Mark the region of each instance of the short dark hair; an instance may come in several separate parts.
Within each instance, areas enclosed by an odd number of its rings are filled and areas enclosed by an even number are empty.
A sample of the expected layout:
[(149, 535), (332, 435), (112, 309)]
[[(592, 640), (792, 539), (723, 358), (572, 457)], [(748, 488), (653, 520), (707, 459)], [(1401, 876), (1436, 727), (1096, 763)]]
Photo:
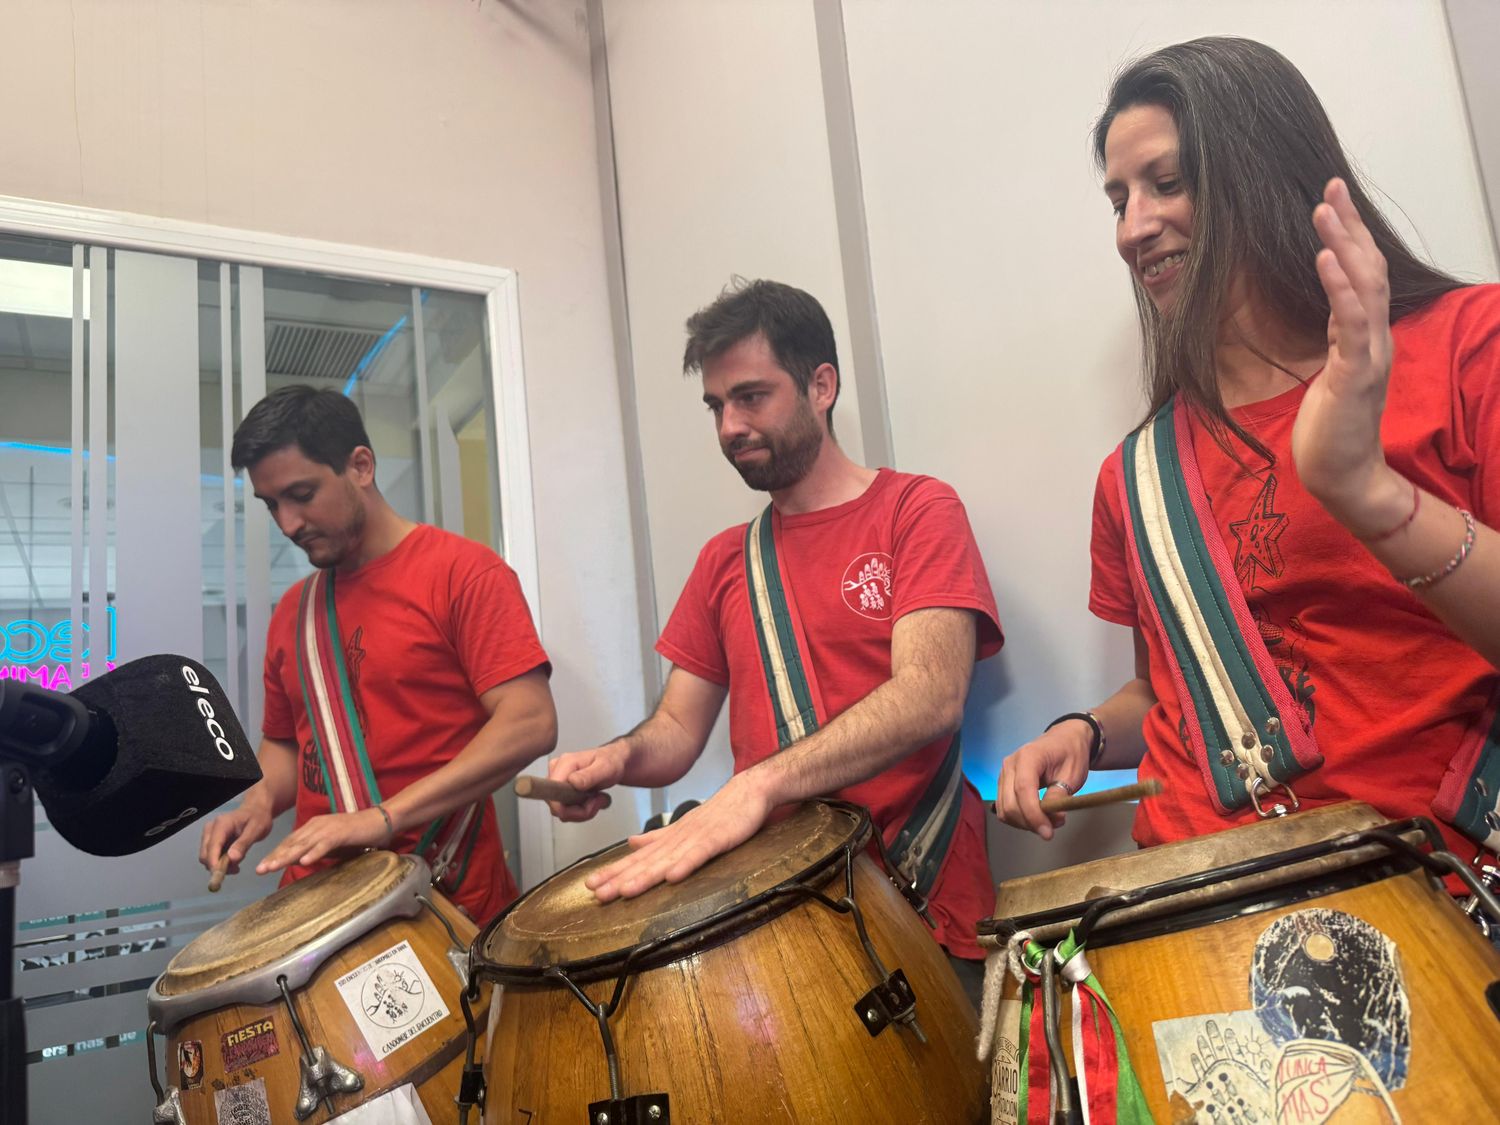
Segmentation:
[[(759, 334), (765, 338), (779, 366), (790, 374), (800, 391), (806, 395), (814, 370), (826, 363), (838, 371), (836, 345), (831, 322), (821, 304), (807, 292), (776, 281), (735, 279), (714, 302), (690, 316), (685, 324), (688, 336), (683, 363), (684, 374), (700, 373), (704, 365), (749, 337)], [(836, 383), (834, 400), (827, 412), (828, 433), (833, 433), (832, 413), (840, 386)]]
[(299, 384), (281, 388), (269, 394), (254, 405), (234, 432), (231, 450), (231, 464), (236, 471), (254, 465), (273, 452), (295, 445), (310, 460), (327, 465), (337, 473), (343, 472), (354, 449), (360, 446), (372, 447), (358, 408), (342, 393)]
[(1163, 317), (1138, 284), (1135, 291), (1141, 327), (1150, 418), (1177, 391), (1207, 415), (1216, 429), (1232, 431), (1264, 458), (1270, 453), (1229, 415), (1216, 382), (1214, 361), (1221, 317), (1236, 273), (1255, 286), (1267, 309), (1286, 326), (1309, 338), (1325, 334), (1330, 311), (1315, 265), (1322, 244), (1310, 218), (1330, 178), (1340, 177), (1387, 264), (1392, 322), (1464, 283), (1417, 258), (1383, 216), (1345, 153), (1318, 96), (1293, 64), (1273, 48), (1245, 38), (1208, 37), (1168, 46), (1131, 63), (1114, 79), (1106, 108), (1093, 129), (1094, 156), (1103, 169), (1108, 131), (1119, 113), (1141, 104), (1160, 107), (1171, 114), (1179, 133), (1179, 171), (1194, 208), (1192, 247), (1185, 263), (1180, 296), (1170, 317)]

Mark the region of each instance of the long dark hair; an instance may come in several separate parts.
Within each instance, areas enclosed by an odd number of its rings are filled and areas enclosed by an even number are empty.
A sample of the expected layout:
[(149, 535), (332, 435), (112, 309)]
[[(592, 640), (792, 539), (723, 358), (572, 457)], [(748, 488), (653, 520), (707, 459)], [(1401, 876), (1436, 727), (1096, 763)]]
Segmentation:
[(1228, 414), (1216, 378), (1215, 351), (1234, 276), (1255, 288), (1263, 307), (1287, 328), (1310, 339), (1325, 336), (1330, 309), (1314, 263), (1322, 245), (1310, 219), (1330, 178), (1340, 177), (1387, 263), (1393, 322), (1465, 283), (1417, 259), (1374, 205), (1348, 159), (1317, 96), (1300, 72), (1282, 54), (1256, 41), (1231, 37), (1208, 37), (1166, 47), (1131, 63), (1113, 82), (1106, 108), (1093, 129), (1095, 159), (1103, 170), (1108, 131), (1118, 113), (1137, 105), (1157, 105), (1172, 115), (1179, 133), (1179, 174), (1194, 207), (1192, 238), (1171, 316), (1163, 316), (1137, 283), (1135, 293), (1142, 334), (1144, 376), (1149, 398), (1148, 419), (1176, 392), (1200, 410), (1222, 445), (1227, 429), (1269, 461), (1269, 452)]

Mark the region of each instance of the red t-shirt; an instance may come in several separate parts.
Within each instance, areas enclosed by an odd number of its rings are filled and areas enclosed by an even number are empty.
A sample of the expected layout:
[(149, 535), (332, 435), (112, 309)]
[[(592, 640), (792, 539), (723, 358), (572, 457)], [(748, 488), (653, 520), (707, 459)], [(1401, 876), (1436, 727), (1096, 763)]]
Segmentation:
[[(497, 554), (480, 544), (428, 525), (420, 525), (388, 553), (335, 581), (338, 625), (358, 716), (382, 797), (388, 798), (458, 755), (488, 719), (480, 694), (547, 663), (515, 574)], [(295, 652), (298, 605), (303, 583), (298, 582), (281, 598), (270, 622), (265, 668), (264, 736), (299, 746), (296, 824), (331, 810), (300, 687)], [(480, 835), (454, 899), (482, 924), (517, 896), (516, 884), (502, 857), (493, 805), (486, 799)], [(401, 833), (391, 847), (413, 852), (426, 826)], [(306, 876), (315, 868), (289, 867), (282, 882)]]
[[(1305, 386), (1232, 412), (1239, 423), (1274, 451), (1275, 466), (1251, 476), (1220, 448), (1199, 420), (1192, 422), (1193, 443), (1217, 524), (1258, 628), (1285, 683), (1310, 716), (1324, 765), (1291, 783), (1305, 808), (1350, 799), (1366, 802), (1392, 818), (1433, 814), (1430, 804), (1466, 733), (1483, 721), (1497, 678), (1494, 668), (1447, 629), (1304, 490), (1295, 470), (1289, 441)], [(1428, 492), (1494, 526), (1500, 508), (1500, 426), (1500, 286), (1478, 286), (1453, 292), (1393, 325), (1394, 361), (1381, 431), (1388, 463)], [(1108, 459), (1098, 477), (1093, 518), (1091, 611), (1105, 620), (1143, 628), (1158, 702), (1147, 714), (1141, 778), (1160, 778), (1170, 796), (1140, 803), (1133, 831), (1139, 844), (1155, 844), (1208, 833), (1257, 819), (1251, 808), (1225, 816), (1216, 812), (1186, 748), (1182, 714), (1163, 649), (1128, 564), (1115, 458)], [(1477, 847), (1443, 823), (1449, 846), (1467, 860)], [(1247, 464), (1259, 464), (1250, 449), (1233, 440)]]
[[(857, 499), (821, 511), (785, 516), (774, 514), (780, 560), (802, 621), (814, 678), (821, 690), (825, 718), (830, 721), (890, 678), (893, 622), (915, 610), (936, 607), (970, 609), (978, 616), (977, 660), (998, 652), (1003, 640), (990, 585), (962, 504), (950, 486), (934, 479), (881, 469), (874, 483)], [(737, 773), (777, 752), (775, 726), (750, 605), (743, 559), (745, 523), (714, 536), (703, 549), (656, 648), (664, 657), (698, 677), (729, 687), (730, 736)], [(987, 861), (984, 815), (977, 793), (965, 782), (959, 832), (928, 899), (938, 939), (955, 955), (981, 957), (974, 924), (993, 910), (994, 888)], [(887, 841), (893, 840), (941, 763), (949, 742), (946, 736), (914, 752), (880, 774), (832, 795), (868, 807)]]

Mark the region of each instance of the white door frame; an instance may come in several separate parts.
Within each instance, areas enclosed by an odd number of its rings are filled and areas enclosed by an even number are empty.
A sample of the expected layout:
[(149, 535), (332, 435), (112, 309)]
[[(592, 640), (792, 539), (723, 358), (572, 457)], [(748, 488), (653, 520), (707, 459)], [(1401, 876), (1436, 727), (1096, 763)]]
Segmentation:
[[(345, 244), (13, 197), (0, 196), (0, 230), (21, 235), (275, 268), (286, 268), (369, 280), (479, 294), (485, 298), (487, 341), (499, 440), (494, 462), (500, 488), (502, 553), (517, 575), (540, 634), (542, 629), (535, 519), (516, 272), (510, 269)], [(526, 886), (551, 873), (553, 864), (551, 817), (542, 802), (520, 801), (520, 884)]]

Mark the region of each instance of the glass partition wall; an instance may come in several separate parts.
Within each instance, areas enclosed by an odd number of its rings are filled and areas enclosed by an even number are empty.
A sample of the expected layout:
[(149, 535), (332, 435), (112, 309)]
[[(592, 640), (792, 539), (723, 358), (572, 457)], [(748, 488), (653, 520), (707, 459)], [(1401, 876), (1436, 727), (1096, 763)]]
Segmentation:
[[(270, 390), (298, 382), (345, 393), (361, 407), (376, 452), (380, 490), (401, 513), (502, 549), (498, 433), (486, 295), (0, 234), (0, 675), (63, 690), (137, 656), (174, 651), (201, 659), (222, 680), (251, 739), (258, 737), (265, 630), (276, 599), (310, 569), (304, 554), (281, 537), (228, 465), (228, 439), (247, 408)], [(274, 881), (243, 872), (210, 898), (196, 857), (198, 826), (136, 856), (107, 860), (77, 853), (50, 829), (37, 806), (37, 855), (24, 863), (18, 898), (16, 990), (26, 1001), (32, 1121), (144, 1118), (151, 1104), (144, 1049), (145, 989), (179, 948), (199, 932), (273, 889)], [(499, 803), (509, 852), (516, 850), (514, 801)]]

